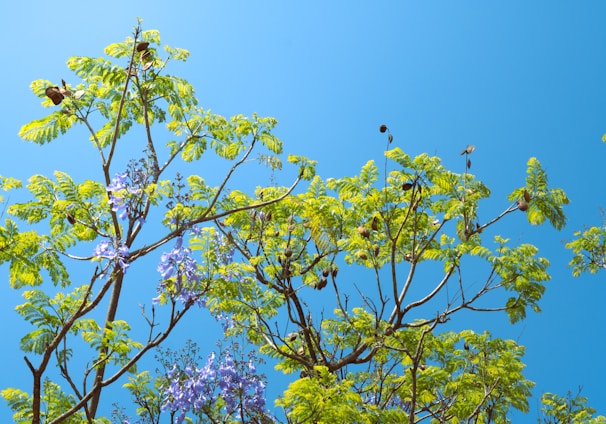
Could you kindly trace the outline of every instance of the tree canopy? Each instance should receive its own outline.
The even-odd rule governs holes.
[[[528,158],[526,175],[518,175],[506,202],[491,198],[490,188],[472,173],[471,158],[476,147],[469,145],[461,152],[462,174],[445,168],[440,158],[425,153],[412,157],[399,147],[385,124],[378,127],[386,140],[385,163],[366,162],[357,175],[325,178],[315,175],[315,160],[283,153],[283,143],[274,133],[276,118],[236,115],[226,119],[201,106],[193,88],[185,79],[169,74],[171,62],[188,60],[189,51],[161,44],[159,31],[141,29],[140,23],[125,41],[108,45],[103,58],[73,57],[66,62],[75,77],[57,82],[36,79],[30,87],[50,113],[23,126],[19,136],[38,145],[54,142],[79,125],[88,132],[92,153],[98,156],[102,180],[75,181],[66,172],[32,176],[26,185],[29,200],[7,205],[7,216],[0,230],[0,262],[8,264],[10,285],[24,296],[15,311],[34,328],[20,340],[32,381],[29,389],[5,388],[1,393],[13,411],[15,422],[159,422],[166,416],[172,422],[266,422],[285,420],[292,423],[463,422],[507,423],[513,410],[528,412],[533,382],[524,377],[524,347],[486,332],[452,331],[445,325],[462,313],[506,313],[512,324],[524,319],[529,311],[539,312],[550,263],[533,244],[511,242],[515,233],[507,223],[512,214],[524,214],[529,225],[564,228],[567,197],[562,189],[551,186],[538,158]],[[195,342],[176,349],[167,347],[167,336],[200,307],[223,324],[224,334],[219,350],[204,358]],[[605,267],[606,229],[592,226],[571,242],[573,273],[595,272]],[[544,422],[603,422],[580,396],[565,398],[547,393],[543,398]],[[143,325],[126,322],[119,309],[125,293],[138,294],[139,263],[156,264],[158,288],[154,299],[140,299]],[[278,175],[284,165],[297,169],[290,184],[259,185],[250,190],[231,187],[237,174],[253,178],[252,161]],[[265,391],[269,377],[256,371],[263,356],[292,381],[280,397],[267,401]],[[184,165],[210,157],[227,162],[225,174],[213,185],[216,175],[183,174]],[[122,386],[131,398],[122,397],[112,416],[104,416],[99,410],[115,401],[105,394],[111,386]],[[2,191],[22,189],[22,182],[4,176],[0,181]],[[139,367],[143,356],[158,355],[158,371]],[[140,157],[124,158],[124,143],[138,143]],[[501,210],[489,218],[483,211],[488,201]],[[281,417],[273,411],[273,401],[283,412]]]

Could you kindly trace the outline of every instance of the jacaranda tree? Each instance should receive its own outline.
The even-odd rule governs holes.
[[[201,107],[189,82],[168,72],[171,61],[186,61],[187,50],[163,46],[158,31],[142,31],[139,24],[130,38],[105,48],[105,58],[72,57],[67,62],[75,77],[59,82],[36,80],[31,87],[51,113],[22,127],[20,137],[40,145],[53,141],[78,125],[88,131],[93,155],[98,155],[101,180],[75,181],[65,173],[32,176],[27,185],[31,199],[9,205],[0,234],[0,260],[8,264],[10,286],[23,292],[24,302],[15,309],[33,328],[20,341],[32,382],[29,389],[7,388],[2,391],[18,423],[111,422],[99,412],[116,398],[102,394],[115,385],[130,393],[131,406],[122,398],[112,417],[120,422],[220,422],[362,423],[393,422],[507,422],[512,410],[527,411],[532,383],[523,376],[523,346],[484,333],[443,331],[444,325],[464,311],[479,314],[502,310],[513,323],[523,319],[529,311],[537,311],[548,277],[548,262],[533,245],[509,242],[507,220],[513,214],[525,214],[530,225],[550,224],[559,230],[566,224],[563,206],[569,202],[563,190],[551,187],[538,159],[529,159],[527,176],[520,176],[500,214],[490,217],[478,212],[491,190],[471,173],[472,145],[460,152],[465,172],[455,174],[427,153],[412,158],[396,145],[386,125],[379,128],[386,138],[385,165],[367,162],[356,176],[324,179],[314,175],[314,161],[290,154],[287,159],[299,175],[287,186],[271,185],[239,190],[229,186],[254,158],[273,173],[281,169],[282,142],[273,134],[275,118],[235,116],[227,119]],[[197,308],[204,308],[224,325],[224,337],[217,351],[190,343],[177,350],[163,345],[169,334]],[[118,308],[126,293],[137,295],[142,271],[134,264],[151,260],[157,268],[157,296],[141,300],[144,328],[127,323]],[[289,375],[292,382],[278,400],[265,400],[266,378],[255,370],[262,355],[274,363],[277,371]],[[183,164],[210,157],[227,161],[225,176],[182,175]],[[158,370],[139,368],[141,358],[157,354]],[[139,143],[141,157],[124,158],[126,144]],[[21,182],[7,177],[1,179],[2,190],[20,189]],[[283,410],[283,418],[270,411],[274,403]],[[126,409],[135,404],[137,417],[129,417]],[[546,399],[552,407],[561,399],[552,395]],[[220,182],[208,185],[209,176]]]

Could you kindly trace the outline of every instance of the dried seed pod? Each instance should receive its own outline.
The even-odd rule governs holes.
[[[265,219],[266,221],[270,221],[272,217],[272,213],[273,212],[269,211],[265,214]]]
[[[146,71],[150,69],[153,65],[153,61],[148,61],[150,62],[145,63],[143,67],[143,70]]]
[[[83,90],[77,90],[74,94],[74,98],[76,99],[80,99],[85,93],[85,91]]]
[[[336,278],[338,274],[338,270],[339,270],[337,266],[335,265],[333,265],[331,274],[333,278]]]
[[[358,251],[357,254],[358,258],[362,260],[367,260],[368,258],[365,252],[361,251]]]
[[[63,88],[65,88],[66,90],[67,86],[66,88],[66,83],[64,79],[61,79],[62,84]]]
[[[371,223],[371,227],[373,231],[377,231],[378,229],[378,220],[376,216],[374,216]]]
[[[387,130],[387,126],[385,124],[381,124],[379,129],[381,133],[385,133]]]
[[[389,143],[392,143],[393,139],[393,135],[391,133],[388,135],[388,139]]]
[[[286,247],[285,252],[284,250],[284,255],[286,258],[290,258],[291,257],[293,253],[291,248],[290,247]]]
[[[466,341],[464,344],[464,349],[467,351],[469,351],[470,347],[468,343]]]
[[[328,277],[330,273],[330,269],[327,267],[323,269],[322,272],[323,277]]]
[[[66,217],[68,222],[72,225],[74,225],[76,221],[73,215],[69,214],[67,214]]]
[[[369,238],[370,234],[370,232],[367,228],[363,226],[359,226],[358,229],[359,234],[366,238]]]
[[[297,339],[298,335],[298,333],[294,332],[292,332],[288,334],[286,338],[289,342],[295,341]]]
[[[288,232],[293,232],[296,228],[297,227],[293,224],[292,224],[288,226]]]
[[[524,192],[523,197],[524,195],[524,199],[528,204],[531,200],[531,197],[528,191],[525,188]]]
[[[528,205],[529,206],[527,202],[523,200],[518,200],[518,209],[524,212],[528,209]]]
[[[466,165],[468,170],[469,168],[470,170],[471,164],[471,163],[470,159],[467,159]]]
[[[325,278],[321,278],[319,282],[314,285],[314,288],[318,290],[322,290],[327,284],[327,279]]]
[[[136,51],[139,52],[143,51],[147,49],[149,45],[149,42],[141,42],[137,44]]]
[[[63,94],[60,92],[59,88],[55,86],[56,87],[49,87],[45,90],[45,94],[51,99],[54,105],[57,105],[61,103],[64,98]]]
[[[414,185],[413,183],[407,182],[402,185],[402,190],[407,191],[411,189]]]
[[[461,153],[461,155],[466,154],[470,154],[475,150],[475,146],[473,145],[468,145]]]

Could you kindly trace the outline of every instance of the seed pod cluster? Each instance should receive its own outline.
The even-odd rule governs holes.
[[[136,50],[139,54],[139,59],[143,64],[143,70],[148,70],[153,64],[152,52],[148,49],[149,45],[149,42],[141,42],[136,45]]]
[[[530,201],[531,201],[531,197],[528,191],[525,189],[523,194],[523,198],[518,200],[517,202],[518,208],[519,210],[524,212],[528,209]]]

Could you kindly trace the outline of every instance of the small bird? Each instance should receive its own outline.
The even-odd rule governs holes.
[[[470,154],[475,150],[475,146],[473,145],[467,145],[467,147],[460,153],[461,155],[466,154]]]

